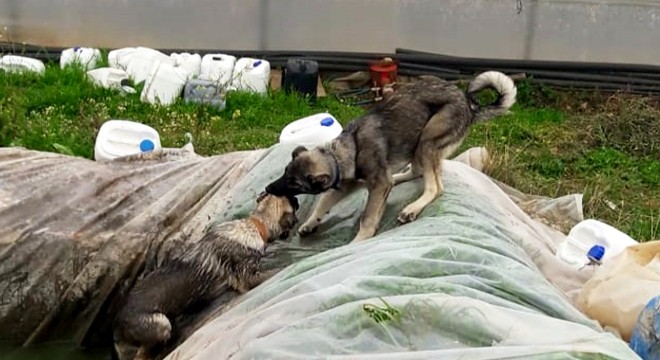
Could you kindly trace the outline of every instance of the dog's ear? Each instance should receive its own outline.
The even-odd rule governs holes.
[[[292,155],[292,159],[294,159],[299,155],[304,152],[308,151],[306,147],[304,146],[298,146],[293,150]]]
[[[288,237],[288,234],[290,230],[294,228],[298,221],[297,217],[296,217],[295,213],[292,213],[286,212],[282,217],[279,222],[280,228],[284,236],[282,237]]]
[[[313,189],[319,189],[324,190],[330,188],[331,184],[331,176],[328,174],[320,174],[318,175],[309,175],[308,174],[307,179],[309,183]]]

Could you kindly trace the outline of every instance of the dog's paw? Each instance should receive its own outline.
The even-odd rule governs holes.
[[[415,220],[416,220],[417,216],[418,216],[418,212],[407,210],[409,209],[404,209],[404,210],[400,212],[397,218],[397,220],[400,224],[404,224],[409,223]]]
[[[318,225],[304,224],[300,226],[298,230],[298,234],[302,237],[307,236],[313,233],[318,229]]]
[[[364,236],[359,234],[352,239],[351,243],[359,243],[370,239],[372,237],[368,236]]]

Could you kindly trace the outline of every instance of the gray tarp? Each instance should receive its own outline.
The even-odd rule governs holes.
[[[496,182],[458,161],[446,161],[444,174],[445,194],[425,210],[417,222],[398,227],[395,220],[398,211],[421,192],[420,182],[404,183],[392,191],[379,235],[366,243],[344,246],[358,229],[356,220],[365,201],[364,190],[335,207],[314,237],[275,243],[270,249],[266,267],[296,263],[242,298],[239,304],[225,312],[224,298],[194,320],[186,333],[193,335],[171,354],[172,359],[267,358],[297,358],[342,355],[354,358],[449,358],[492,359],[519,357],[589,358],[588,353],[598,353],[620,359],[636,358],[626,345],[601,329],[571,306],[571,299],[589,276],[562,265],[551,255],[562,234],[527,215],[521,207],[545,223],[566,226],[581,220],[580,196],[551,199],[527,196]],[[150,268],[169,251],[176,251],[178,241],[197,241],[208,223],[243,216],[254,206],[254,198],[270,180],[280,175],[290,156],[291,146],[275,146],[270,149],[216,156],[183,158],[168,162],[155,160],[125,161],[105,165],[75,158],[15,149],[0,149],[0,290],[4,290],[0,310],[0,339],[29,340],[71,339],[80,342],[102,336],[114,304],[143,266]],[[380,296],[402,313],[400,323],[375,324],[361,309],[366,302],[378,305]],[[301,220],[310,213],[314,197],[301,195]]]

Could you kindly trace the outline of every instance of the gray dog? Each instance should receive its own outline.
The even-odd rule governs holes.
[[[186,243],[181,255],[168,260],[160,267],[151,272],[135,285],[129,294],[123,307],[117,315],[114,326],[114,347],[117,356],[120,360],[153,358],[173,335],[172,319],[193,308],[204,304],[218,297],[226,288],[232,288],[243,294],[273,275],[275,271],[260,272],[259,267],[266,245],[278,238],[287,238],[290,230],[298,223],[294,212],[298,209],[298,203],[295,197],[278,197],[262,193],[258,199],[257,207],[248,218],[226,222],[210,228],[199,242]]]
[[[517,90],[511,78],[499,72],[489,71],[480,74],[470,82],[466,93],[455,85],[433,76],[422,76],[415,82],[400,86],[398,90],[365,114],[349,123],[340,136],[325,145],[310,149],[300,146],[293,150],[291,161],[287,164],[283,175],[266,187],[266,192],[277,195],[322,194],[311,215],[299,229],[299,234],[303,236],[315,231],[322,219],[335,204],[355,190],[362,182],[368,190],[367,204],[361,215],[359,231],[353,241],[361,241],[372,237],[376,232],[383,214],[388,195],[394,185],[421,177],[424,181],[424,192],[417,200],[407,205],[399,214],[398,221],[404,223],[413,221],[425,207],[444,192],[441,177],[441,162],[452,154],[461,144],[472,124],[505,114],[515,102]],[[487,88],[493,88],[500,95],[493,105],[481,107],[476,100],[476,93]]]

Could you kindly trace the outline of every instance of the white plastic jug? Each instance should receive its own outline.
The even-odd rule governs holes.
[[[330,113],[319,113],[295,121],[287,125],[282,131],[279,138],[279,143],[293,143],[302,145],[305,144],[312,145],[323,144],[332,140],[339,136],[343,130],[341,125]]]
[[[203,80],[207,80],[212,82],[219,88],[223,88],[228,86],[231,84],[232,76],[236,61],[236,57],[224,54],[207,54],[202,58],[200,75],[199,78]]]
[[[174,66],[181,69],[187,73],[187,79],[192,79],[198,77],[200,74],[201,68],[202,58],[199,54],[181,53],[173,53],[169,55],[174,61]]]
[[[126,70],[130,59],[130,56],[136,51],[136,47],[126,47],[110,51],[108,54],[108,61],[109,67],[114,68]]]
[[[0,58],[0,70],[17,73],[32,72],[43,75],[45,72],[45,66],[43,62],[37,59],[13,55],[7,55]]]
[[[96,161],[111,160],[120,157],[161,149],[160,137],[157,131],[150,126],[127,120],[109,120],[102,125],[96,139],[94,156]]]
[[[159,61],[172,66],[176,65],[174,61],[175,60],[159,51],[150,48],[138,47],[134,52],[127,56],[128,60],[127,72],[130,78],[137,84],[147,79],[155,63]]]
[[[106,88],[114,88],[118,89],[122,87],[122,81],[127,80],[128,76],[124,70],[120,69],[113,68],[107,67],[99,68],[87,71],[87,74],[94,84]]]
[[[157,61],[153,66],[149,74],[140,97],[141,101],[153,104],[169,105],[175,102],[177,98],[181,97],[183,89],[187,80],[186,72],[174,67],[170,64]]]
[[[609,225],[594,219],[587,219],[577,224],[573,227],[564,241],[559,244],[556,254],[557,257],[562,260],[578,269],[582,268],[592,260],[604,262],[619,254],[629,246],[636,245],[639,243],[619,230]]]
[[[74,47],[62,51],[60,59],[60,67],[64,68],[68,65],[75,63],[77,63],[87,70],[95,68],[97,63],[101,60],[101,53],[99,49],[84,47]]]
[[[240,59],[236,62],[232,76],[232,88],[239,91],[245,91],[263,94],[267,93],[270,77],[270,65],[269,61],[245,57]]]

